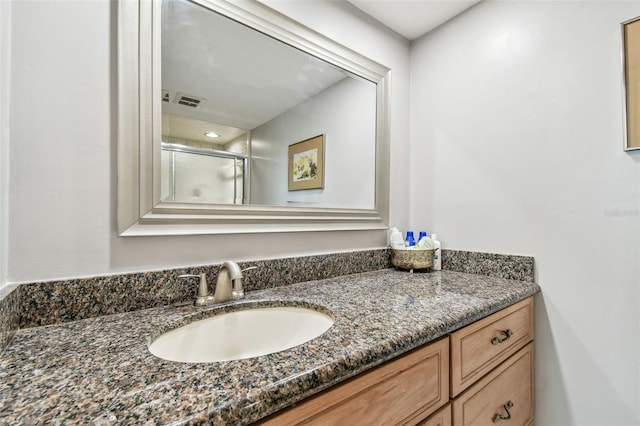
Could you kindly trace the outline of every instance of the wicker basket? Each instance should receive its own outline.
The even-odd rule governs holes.
[[[425,269],[433,266],[434,254],[435,250],[433,249],[420,250],[416,249],[391,249],[391,263],[398,268],[411,270],[416,269]]]

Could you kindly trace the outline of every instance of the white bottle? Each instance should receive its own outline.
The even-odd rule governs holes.
[[[402,234],[396,227],[390,229],[391,232],[389,237],[389,241],[391,248],[396,249],[404,249],[404,241],[402,235]]]
[[[433,263],[432,270],[441,270],[442,267],[441,262],[442,262],[441,255],[441,243],[437,238],[437,234],[432,234],[431,239],[433,243],[435,251],[434,254],[434,259]]]
[[[423,236],[416,245],[419,249],[433,249],[435,248],[433,242],[430,237],[426,236]]]

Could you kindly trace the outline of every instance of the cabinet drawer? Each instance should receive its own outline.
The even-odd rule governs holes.
[[[417,424],[448,402],[449,388],[449,342],[447,337],[413,351],[396,360],[391,361],[362,374],[342,384],[335,386],[284,411],[273,415],[260,423],[270,425],[296,424],[315,425],[396,425]]]
[[[456,396],[461,392],[532,340],[534,333],[534,311],[533,296],[457,331],[451,334],[451,396]]]
[[[442,408],[432,415],[427,419],[417,424],[416,426],[451,426],[452,422],[451,411],[451,405],[447,404],[446,406]]]
[[[516,426],[533,424],[533,343],[530,344],[510,358],[466,391],[453,402],[453,421],[456,426],[470,425],[479,426],[498,426],[502,424]]]

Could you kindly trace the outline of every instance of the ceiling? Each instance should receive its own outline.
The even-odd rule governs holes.
[[[248,129],[252,130],[351,76],[348,72],[221,15],[195,3],[185,0],[162,1],[162,47],[163,135],[202,142],[221,144],[232,140]],[[210,130],[222,136],[212,141],[203,135]],[[375,85],[369,82],[375,94]]]
[[[364,12],[409,40],[413,40],[421,36],[481,1],[482,0],[347,0]]]

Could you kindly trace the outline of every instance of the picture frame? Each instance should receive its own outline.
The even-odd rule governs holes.
[[[311,138],[289,145],[288,150],[288,190],[291,191],[315,189],[324,189],[324,144],[325,136],[322,134]]]
[[[621,24],[622,30],[622,61],[624,88],[624,148],[626,151],[635,150],[640,150],[640,17],[636,17]]]

